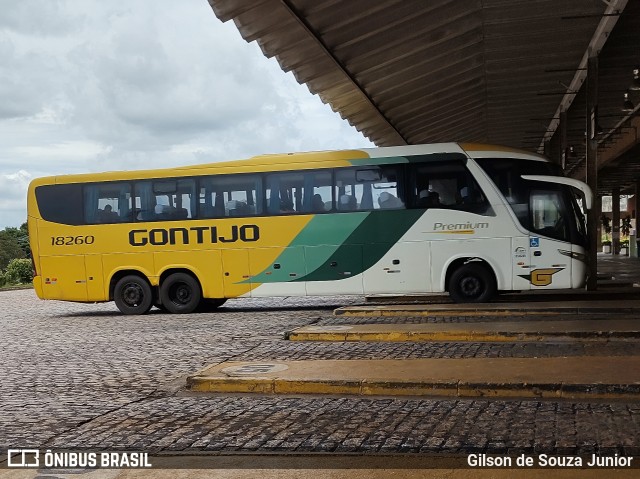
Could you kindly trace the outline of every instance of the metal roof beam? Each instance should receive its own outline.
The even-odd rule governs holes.
[[[372,97],[368,94],[355,77],[344,67],[342,63],[331,51],[312,27],[303,15],[302,16],[289,0],[281,0],[281,3],[296,22],[300,25],[324,53],[336,66],[352,84],[362,95],[370,105],[404,144],[410,144],[404,136],[390,121],[382,112]]]
[[[607,7],[577,68],[573,78],[567,89],[567,92],[574,92],[579,91],[586,77],[587,73],[586,68],[590,52],[594,52],[599,53],[627,4],[628,0],[612,0],[607,3]],[[566,93],[562,99],[553,117],[559,117],[561,111],[568,111],[575,97],[575,93]],[[545,134],[542,139],[539,146],[539,151],[543,150],[545,141],[550,140],[558,126],[560,120],[552,119]]]

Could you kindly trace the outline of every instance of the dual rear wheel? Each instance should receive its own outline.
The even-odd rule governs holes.
[[[224,299],[216,300],[203,300],[199,281],[189,274],[181,272],[171,274],[162,281],[159,291],[160,308],[167,312],[177,314],[187,314],[196,310],[199,306],[204,305],[212,309],[224,303]],[[154,304],[154,293],[146,278],[136,275],[126,275],[116,283],[114,290],[114,300],[119,310],[125,315],[138,315],[147,313]]]

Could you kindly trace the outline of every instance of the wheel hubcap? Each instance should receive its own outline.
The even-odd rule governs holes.
[[[179,284],[175,286],[172,292],[172,301],[177,304],[182,305],[188,304],[192,297],[192,293],[191,289],[188,285],[184,284]]]
[[[482,291],[482,282],[478,278],[474,277],[465,277],[461,282],[461,290],[465,296],[470,297],[475,297],[479,295]]]
[[[127,283],[124,288],[122,295],[124,302],[129,306],[133,307],[139,305],[142,301],[144,294],[142,288],[138,284],[132,283]]]

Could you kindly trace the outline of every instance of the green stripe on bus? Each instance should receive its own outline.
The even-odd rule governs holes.
[[[360,274],[378,262],[418,219],[423,214],[424,210],[394,210],[390,211],[373,211],[366,218],[340,246],[317,268],[302,278],[296,278],[295,281],[322,281],[342,279]]]
[[[306,271],[314,271],[325,263],[331,256],[353,233],[365,220],[370,212],[355,212],[354,213],[315,215],[307,225],[292,241],[276,259],[273,264],[280,264],[280,269],[274,269],[273,265],[244,282],[262,283],[285,282],[299,280],[301,277],[291,277],[290,272],[297,267],[302,268],[306,265]]]

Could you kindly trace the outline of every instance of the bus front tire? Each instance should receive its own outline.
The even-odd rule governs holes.
[[[449,293],[451,298],[457,303],[486,302],[490,300],[496,293],[496,281],[491,271],[486,267],[477,263],[467,263],[454,271],[449,280]]]
[[[151,308],[153,301],[153,295],[150,284],[142,277],[135,275],[129,275],[120,279],[116,284],[114,290],[114,300],[116,305],[121,312],[126,315],[137,315],[146,314]]]
[[[177,314],[187,314],[195,311],[201,301],[201,289],[197,280],[189,274],[183,273],[173,273],[164,280],[160,287],[160,300],[167,312]]]

